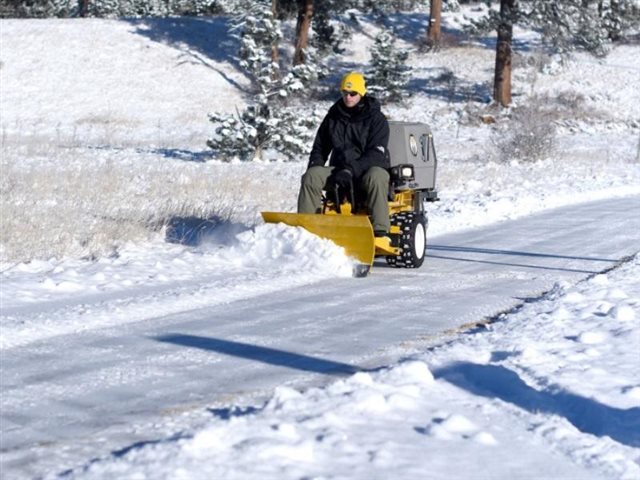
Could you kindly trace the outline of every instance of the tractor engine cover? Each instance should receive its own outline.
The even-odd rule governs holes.
[[[413,190],[429,191],[435,189],[436,175],[436,166],[437,162],[432,133],[430,128],[427,124],[395,121],[389,121],[390,137],[388,147],[390,154],[391,167],[402,165],[412,165],[414,172],[413,179],[394,179],[396,191]]]

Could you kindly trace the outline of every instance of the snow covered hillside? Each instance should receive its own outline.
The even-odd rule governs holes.
[[[429,212],[429,257],[420,270],[395,270],[378,263],[367,280],[350,278],[350,262],[338,248],[303,231],[260,222],[260,210],[293,210],[305,158],[273,158],[270,162],[244,163],[216,157],[204,146],[213,129],[206,114],[233,111],[250,100],[249,83],[237,67],[236,42],[227,33],[228,20],[221,18],[109,20],[0,20],[1,231],[0,236],[0,470],[5,478],[278,478],[435,478],[637,479],[640,475],[640,216],[640,46],[622,44],[601,60],[581,53],[566,59],[544,53],[534,33],[519,31],[514,76],[514,106],[544,103],[554,110],[555,148],[537,162],[501,159],[497,147],[506,122],[488,103],[493,71],[493,41],[465,43],[456,36],[462,16],[448,13],[444,21],[452,43],[436,53],[413,52],[409,104],[385,106],[389,118],[430,123],[438,152],[438,201]],[[375,26],[365,20],[335,74],[365,65]],[[392,18],[406,42],[416,36],[427,16],[400,14]],[[331,104],[328,98],[312,105],[322,111]]]

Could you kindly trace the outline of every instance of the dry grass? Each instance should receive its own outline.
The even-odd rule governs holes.
[[[497,120],[492,137],[492,142],[494,149],[494,157],[501,162],[508,162],[512,160],[535,161],[550,157],[554,154],[556,147],[556,135],[559,127],[569,127],[579,121],[591,121],[595,118],[603,117],[601,113],[588,107],[583,96],[574,92],[559,92],[555,95],[534,95],[528,98],[526,103],[512,108],[496,116]]]
[[[123,243],[145,240],[162,233],[164,225],[178,217],[191,217],[250,223],[255,220],[262,203],[274,203],[277,196],[290,195],[262,178],[248,177],[242,165],[223,168],[217,164],[168,159],[157,153],[146,154],[130,150],[62,149],[50,147],[45,155],[43,145],[3,149],[0,186],[0,262],[16,262],[61,256],[92,257],[113,254]]]

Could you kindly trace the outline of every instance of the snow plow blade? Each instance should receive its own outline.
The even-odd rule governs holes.
[[[322,238],[328,239],[344,249],[347,255],[355,259],[360,263],[370,267],[373,263],[375,252],[374,235],[370,221],[366,215],[313,214],[305,214],[274,212],[262,212],[262,217],[266,223],[283,223],[290,226],[298,226]]]

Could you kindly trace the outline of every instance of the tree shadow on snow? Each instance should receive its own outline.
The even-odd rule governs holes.
[[[223,420],[228,420],[232,418],[245,416],[254,414],[262,411],[262,408],[251,406],[243,407],[234,406],[226,408],[207,408],[207,411],[212,414],[216,418]]]
[[[104,457],[94,458],[90,460],[82,467],[75,469],[68,469],[57,474],[56,478],[74,478],[80,473],[87,473],[94,464],[98,464],[106,460],[116,458],[122,458],[132,452],[143,449],[150,446],[165,445],[174,444],[182,440],[193,438],[193,435],[179,433],[164,439],[139,441],[125,447],[110,452],[110,456]]]
[[[144,153],[149,153],[163,156],[168,159],[200,163],[206,162],[214,158],[215,154],[214,150],[206,150],[196,151],[178,148],[165,148],[143,149],[138,148],[137,151]]]
[[[230,245],[238,234],[249,229],[246,225],[235,223],[215,217],[204,218],[193,216],[182,217],[178,216],[169,219],[166,225],[165,240],[168,243],[179,244],[194,247],[207,243],[213,243],[225,245]]]
[[[560,271],[578,273],[593,274],[600,273],[602,269],[587,270],[559,267],[551,265],[539,265],[485,260],[477,258],[466,258],[455,256],[440,255],[431,253],[432,251],[441,252],[464,253],[490,255],[506,255],[542,259],[558,259],[575,260],[591,262],[604,262],[614,266],[621,259],[580,256],[571,256],[541,253],[503,250],[501,249],[490,249],[474,247],[465,247],[442,245],[429,245],[427,249],[427,257],[434,258],[466,262],[515,267]]]
[[[444,251],[461,252],[480,253],[484,254],[505,255],[545,258],[565,259],[591,261],[598,262],[605,262],[614,264],[620,261],[620,259],[612,258],[604,258],[584,256],[570,256],[545,253],[541,253],[518,251],[499,249],[492,249],[476,247],[453,246],[443,245],[429,245],[429,249]]]
[[[426,46],[427,34],[430,16],[428,13],[406,12],[401,12],[388,16],[385,20],[384,24],[386,28],[391,28],[397,38],[419,48]],[[470,41],[469,35],[460,28],[452,28],[445,25],[441,25],[441,38],[445,43],[444,50],[448,44],[460,45]],[[484,42],[480,42],[482,46],[487,46]],[[446,51],[442,53],[446,56]],[[495,40],[493,46],[495,49]]]
[[[168,334],[153,338],[157,341],[215,352],[230,356],[242,358],[271,365],[322,374],[339,375],[351,375],[363,370],[359,367],[339,362],[277,349],[233,341],[214,338],[182,334]]]
[[[471,83],[462,81],[451,72],[447,71],[434,78],[412,78],[407,85],[407,90],[411,92],[420,92],[428,95],[429,97],[440,98],[451,103],[462,103],[471,101],[485,103],[489,104],[492,100],[492,86],[486,82],[481,82]]]
[[[621,409],[605,405],[595,400],[587,398],[559,389],[536,390],[528,385],[514,372],[502,366],[476,364],[469,362],[455,362],[447,366],[436,370],[434,376],[445,380],[475,395],[491,398],[496,398],[514,405],[531,413],[545,413],[564,417],[581,432],[601,437],[607,436],[622,444],[634,447],[640,447],[640,408]]]
[[[532,41],[520,39],[515,36],[512,40],[511,47],[514,52],[532,52],[538,49],[542,48],[542,43],[536,40]],[[484,47],[491,50],[495,50],[497,40],[496,36],[484,36],[476,39],[476,41]]]
[[[232,36],[230,32],[231,25],[228,17],[147,17],[145,18],[131,18],[122,20],[132,25],[135,33],[162,44],[168,45],[182,52],[177,61],[177,65],[188,63],[202,65],[217,72],[229,83],[241,91],[247,90],[223,71],[216,67],[214,63],[227,63],[233,66],[236,70],[240,71],[238,56],[239,45],[237,39]]]
[[[203,150],[190,150],[182,148],[144,148],[139,147],[135,148],[135,153],[159,155],[168,159],[185,161],[203,163],[215,158],[216,154],[213,150],[209,149]],[[127,152],[130,147],[109,145],[88,145],[87,148],[92,150],[105,151]]]
[[[421,13],[415,12],[401,12],[388,16],[385,20],[385,27],[394,29],[395,36],[411,44],[424,42],[426,39],[430,16],[428,12]],[[496,37],[495,32],[489,32],[492,34],[471,36],[463,28],[455,28],[445,25],[441,25],[441,37],[445,43],[442,54],[446,56],[446,49],[448,43],[455,45],[476,44],[490,50],[495,50],[496,46]],[[530,51],[538,48],[540,44],[539,40],[530,38],[524,39],[518,38],[516,34],[512,40],[512,48],[517,51]]]

